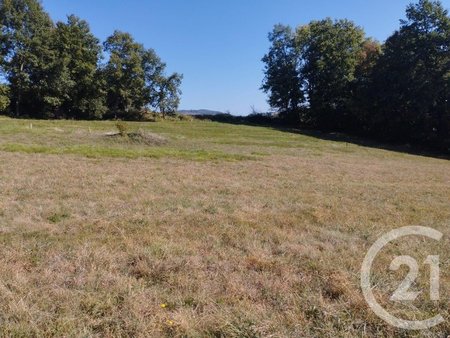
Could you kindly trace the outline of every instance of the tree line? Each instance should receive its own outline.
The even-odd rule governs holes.
[[[295,29],[284,25],[276,25],[269,35],[270,49],[262,59],[265,65],[262,88],[268,95],[268,102],[281,118],[295,125],[301,124],[324,130],[342,131],[391,141],[416,143],[450,150],[450,110],[449,106],[450,92],[450,18],[447,11],[439,1],[421,0],[408,6],[406,10],[406,18],[400,21],[400,27],[382,44],[366,36],[362,28],[351,21],[325,19],[300,26]]]
[[[0,112],[9,114],[15,117],[89,119],[113,118],[122,119],[141,119],[148,109],[156,110],[164,114],[176,112],[180,100],[182,75],[177,73],[166,75],[166,65],[158,56],[153,49],[147,49],[128,33],[116,31],[102,43],[93,35],[87,22],[73,15],[69,15],[66,22],[53,22],[38,0],[0,0]]]

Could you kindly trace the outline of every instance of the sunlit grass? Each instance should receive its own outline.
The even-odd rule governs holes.
[[[7,143],[0,145],[0,151],[43,154],[64,155],[70,154],[84,156],[91,158],[107,157],[116,158],[126,158],[130,159],[143,158],[162,158],[164,157],[203,161],[212,160],[227,160],[231,161],[238,160],[249,160],[257,158],[252,156],[233,154],[229,154],[217,151],[196,150],[179,150],[168,148],[157,147],[149,149],[132,149],[92,146],[86,145],[62,147],[42,146],[38,145],[16,144]]]
[[[423,332],[406,332],[390,327],[372,313],[362,297],[359,282],[359,271],[367,249],[382,234],[394,228],[410,225],[430,226],[447,234],[450,220],[450,161],[366,147],[341,141],[331,141],[302,134],[297,131],[200,121],[126,122],[131,132],[142,131],[164,142],[145,143],[111,134],[117,132],[114,121],[45,121],[0,119],[0,336],[42,337],[102,336],[165,337],[308,337],[423,336]],[[392,254],[405,253],[421,257],[433,254],[449,255],[450,239],[446,236],[438,245],[424,241],[400,241],[381,255],[379,263],[389,263]],[[448,303],[432,304],[422,297],[414,306],[394,308],[401,317],[427,316],[439,310],[448,319]],[[386,278],[386,264],[379,264],[374,271],[377,291],[395,289],[404,276],[400,273]],[[448,300],[450,277],[445,259],[442,263],[442,299]],[[427,335],[438,336],[450,330],[448,321]],[[427,276],[422,276],[415,287],[426,286]]]

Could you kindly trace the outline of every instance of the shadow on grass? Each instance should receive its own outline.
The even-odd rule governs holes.
[[[428,147],[417,145],[394,143],[389,143],[370,138],[366,138],[359,136],[355,136],[338,132],[326,132],[317,130],[298,128],[294,128],[286,124],[267,115],[239,116],[235,116],[226,114],[220,115],[212,115],[194,116],[195,119],[202,120],[209,120],[214,122],[227,123],[236,125],[257,126],[270,128],[279,131],[308,136],[323,140],[348,143],[366,147],[391,151],[413,155],[441,159],[450,160],[450,148],[446,151],[441,151]]]

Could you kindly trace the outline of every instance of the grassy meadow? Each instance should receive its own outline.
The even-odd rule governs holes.
[[[116,136],[115,122],[18,120],[0,117],[0,336],[27,337],[241,337],[445,337],[450,334],[450,237],[450,161],[320,138],[288,130],[200,121],[126,122],[130,137]],[[383,252],[374,268],[375,292],[384,306],[402,318],[427,318],[439,311],[446,319],[445,323],[427,331],[405,331],[391,327],[371,312],[363,298],[359,284],[361,264],[368,249],[378,238],[389,230],[408,225],[430,226],[445,233],[439,244],[420,238],[398,241]],[[425,290],[416,302],[400,306],[389,301],[389,290],[395,291],[408,269],[386,273],[393,256],[401,253],[418,257],[420,262],[430,254],[441,255],[441,302],[427,301],[427,273],[416,281],[415,287]]]

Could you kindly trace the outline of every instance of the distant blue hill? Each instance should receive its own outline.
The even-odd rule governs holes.
[[[185,115],[191,115],[195,116],[204,115],[217,115],[224,114],[223,112],[210,110],[205,109],[202,109],[198,110],[179,110],[178,113]]]

